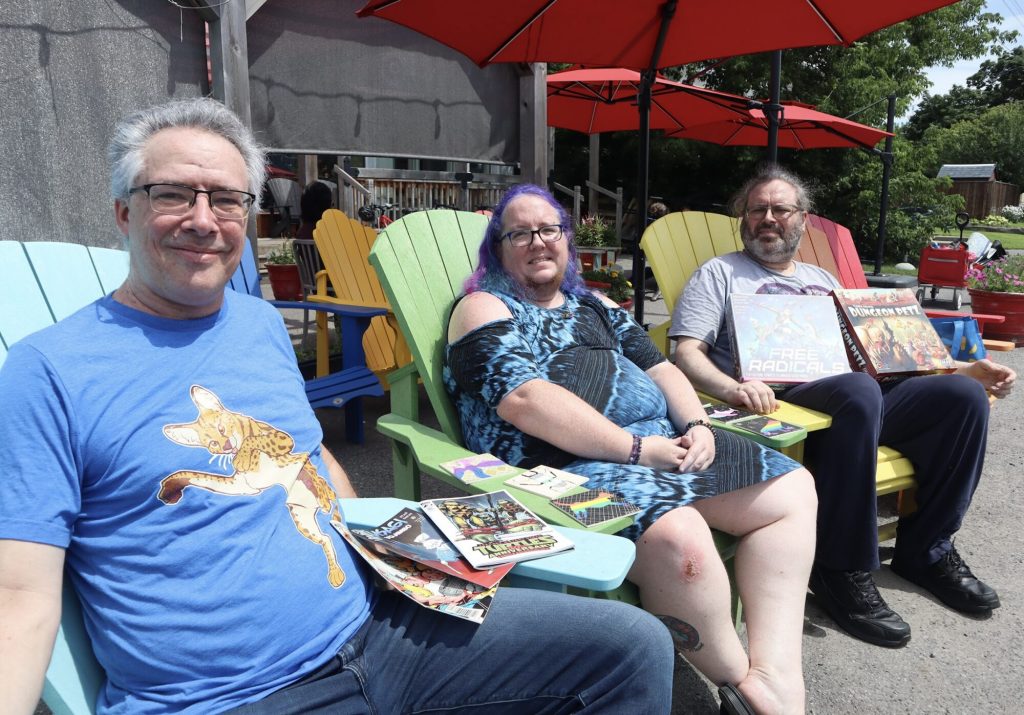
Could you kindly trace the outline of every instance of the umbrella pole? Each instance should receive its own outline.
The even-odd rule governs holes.
[[[888,97],[887,130],[891,135],[886,137],[884,153],[882,153],[883,169],[877,244],[873,276],[881,275],[881,268],[883,263],[887,216],[889,200],[889,187],[893,158],[893,137],[896,95],[891,93]]]
[[[648,197],[648,173],[650,138],[649,126],[650,122],[651,93],[661,53],[667,36],[668,28],[672,21],[677,7],[678,0],[668,0],[662,8],[662,17],[658,35],[652,53],[649,69],[641,73],[641,80],[638,98],[640,125],[638,168],[637,201],[638,220],[633,255],[632,279],[634,290],[634,316],[638,324],[643,326],[645,289],[645,258],[640,246],[640,240],[647,226],[648,213],[647,209]]]
[[[770,99],[766,112],[768,120],[768,134],[767,157],[770,164],[777,164],[778,154],[779,114],[781,110],[780,98],[781,92],[781,74],[782,50],[776,50],[772,54],[770,81]]]
[[[647,226],[647,206],[649,189],[648,174],[650,139],[649,125],[650,121],[651,89],[655,74],[652,69],[642,73],[638,98],[639,120],[639,136],[637,194],[637,232],[635,237],[633,250],[632,279],[634,291],[634,318],[643,327],[645,289],[645,257],[640,246],[640,240]]]

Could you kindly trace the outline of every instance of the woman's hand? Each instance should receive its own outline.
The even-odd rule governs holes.
[[[694,425],[680,439],[681,446],[686,450],[685,456],[679,467],[679,472],[701,471],[710,467],[715,457],[715,442],[714,435],[711,429],[703,425]]]
[[[663,436],[656,435],[643,437],[639,464],[648,467],[664,471],[676,471],[685,459],[686,451],[681,444],[682,438],[667,438]]]

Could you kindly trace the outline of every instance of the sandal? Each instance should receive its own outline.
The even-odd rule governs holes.
[[[719,688],[718,692],[721,704],[719,712],[723,715],[755,715],[754,711],[746,699],[734,685],[727,683]]]

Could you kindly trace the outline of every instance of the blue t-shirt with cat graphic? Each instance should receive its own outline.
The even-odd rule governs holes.
[[[69,575],[82,601],[87,628],[108,679],[97,709],[110,713],[215,712],[257,700],[308,673],[331,658],[367,618],[373,592],[359,562],[330,525],[333,491],[320,453],[321,429],[307,402],[291,345],[278,312],[266,302],[228,290],[218,313],[195,321],[162,319],[131,309],[106,296],[62,321],[13,345],[0,372],[0,476],[0,537],[64,547]]]

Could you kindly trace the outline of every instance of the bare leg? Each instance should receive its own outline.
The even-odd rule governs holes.
[[[677,650],[712,681],[738,683],[748,676],[749,663],[733,625],[730,613],[730,592],[727,574],[715,548],[710,529],[700,514],[691,506],[678,508],[666,514],[644,532],[637,544],[637,557],[628,577],[639,587],[642,607],[662,619],[671,632]]]
[[[696,503],[694,507],[712,527],[741,537],[737,550],[735,567],[738,589],[744,605],[750,657],[749,673],[734,682],[758,713],[803,713],[805,700],[801,650],[803,616],[808,578],[815,550],[816,499],[812,477],[806,470],[800,469],[777,479]]]

